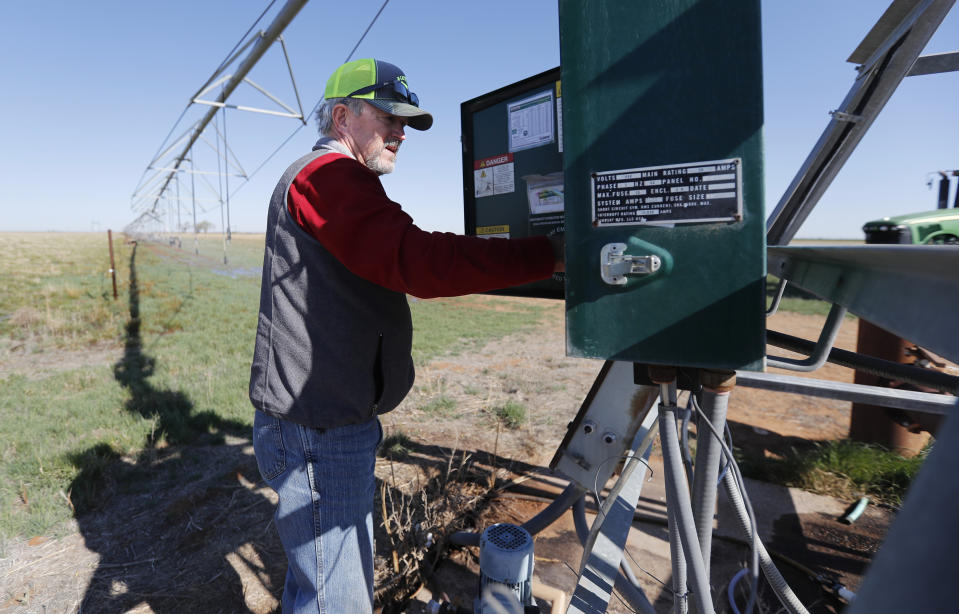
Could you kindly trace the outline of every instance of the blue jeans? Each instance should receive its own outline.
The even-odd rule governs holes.
[[[253,444],[261,476],[280,495],[274,518],[288,561],[288,567],[282,600],[283,614],[369,614],[372,610],[373,588],[373,519],[375,451],[382,438],[381,425],[376,417],[365,423],[323,430],[306,427],[255,411]]]

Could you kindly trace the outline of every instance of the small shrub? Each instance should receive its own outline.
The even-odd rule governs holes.
[[[431,399],[424,405],[421,408],[424,412],[432,414],[450,414],[456,405],[455,401],[449,397],[439,396]]]
[[[413,442],[408,436],[401,432],[397,432],[389,436],[385,437],[378,451],[379,456],[389,458],[402,459],[409,455]]]
[[[493,410],[498,419],[507,427],[513,429],[518,428],[526,418],[527,410],[523,404],[510,400],[503,405],[495,407]]]

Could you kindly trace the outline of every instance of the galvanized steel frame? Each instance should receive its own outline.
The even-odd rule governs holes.
[[[221,108],[230,108],[295,118],[302,122],[306,122],[287,53],[281,33],[309,0],[288,0],[268,27],[251,38],[231,55],[191,99],[191,104],[203,104],[211,107],[206,113],[153,159],[148,165],[147,171],[156,171],[149,179],[140,182],[132,197],[132,209],[156,211],[161,199],[170,198],[167,191],[177,174],[183,172],[197,173],[192,168],[188,171],[181,166],[189,157],[192,149]],[[248,74],[275,41],[280,41],[299,108],[297,112],[261,87],[247,78]],[[284,108],[286,113],[252,107],[229,104],[227,100],[239,85],[244,81]],[[220,71],[233,62],[248,48],[250,52],[240,63],[234,73],[220,77]],[[226,160],[227,171],[218,170],[214,175],[225,176],[229,173],[231,151],[226,146],[225,151],[216,155]],[[168,163],[159,168],[154,166],[181,144],[180,152]],[[219,86],[221,89],[215,100],[205,100],[200,97]],[[242,176],[246,176],[234,155],[234,163],[240,170]],[[141,217],[131,223],[130,227],[136,226]],[[225,138],[218,130],[218,139]],[[144,202],[152,198],[152,204]]]
[[[849,60],[862,63],[858,68],[859,74],[843,102],[832,114],[832,119],[775,208],[767,219],[767,245],[786,245],[792,239],[902,80],[910,73],[920,54],[954,4],[955,0],[896,0],[873,28]]]
[[[951,246],[871,245],[855,246],[791,247],[768,247],[769,272],[813,293],[823,299],[839,305],[879,326],[953,361],[959,361],[959,321],[954,317],[952,308],[959,303],[959,247]],[[928,308],[921,316],[917,309],[917,304]]]

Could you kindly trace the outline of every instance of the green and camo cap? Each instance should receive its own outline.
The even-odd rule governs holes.
[[[418,97],[409,90],[405,74],[399,67],[385,61],[373,59],[360,59],[343,64],[332,75],[327,82],[324,99],[351,97],[362,100],[390,114],[408,119],[408,126],[423,131],[429,129],[433,122],[432,115],[418,106]]]

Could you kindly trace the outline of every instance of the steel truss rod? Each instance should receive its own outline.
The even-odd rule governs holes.
[[[959,394],[959,378],[937,371],[877,358],[833,347],[828,356],[828,362],[895,381],[899,381],[922,387],[931,388],[949,394]],[[767,330],[767,344],[797,352],[811,353],[815,346],[813,342],[776,331]]]
[[[918,57],[956,0],[896,0],[883,15],[849,60],[863,63],[854,84],[838,109],[832,112],[832,119],[767,221],[767,244],[772,245],[785,245],[789,243],[847,160],[904,77],[909,73]]]
[[[153,170],[153,165],[166,156],[171,151],[177,147],[180,143],[184,142],[196,125],[195,123],[189,127],[167,147],[155,155],[148,165],[134,191],[132,199],[143,198],[143,192],[147,190],[149,185],[155,181],[159,182],[162,178],[161,171],[157,171],[147,179],[145,179],[148,171]]]
[[[303,7],[308,0],[288,0],[274,20],[260,36],[252,47],[249,54],[241,63],[235,72],[224,84],[215,102],[224,103],[232,93],[277,38]],[[198,121],[187,143],[175,160],[173,167],[178,168],[186,157],[202,131],[218,112],[219,108],[214,106]],[[175,173],[169,173],[160,191],[161,195],[166,190]],[[159,196],[153,204],[154,210],[159,202]]]
[[[218,108],[227,108],[245,111],[265,114],[303,120],[302,113],[292,112],[283,112],[256,108],[243,105],[236,105],[224,102],[208,101],[195,98],[194,103],[201,104]]]
[[[954,396],[823,380],[797,376],[741,371],[736,371],[737,385],[754,388],[831,399],[940,415],[949,415],[959,412],[959,400]]]
[[[288,69],[292,85],[298,108],[300,109],[300,119],[303,125],[307,124],[306,118],[304,117],[303,112],[302,105],[292,68],[292,67],[286,47],[284,38],[280,35],[279,40]]]
[[[212,171],[198,171],[181,168],[165,167],[156,167],[156,170],[163,171],[170,171],[176,173],[203,175],[218,175],[225,176],[229,173]],[[247,176],[242,173],[231,173],[230,176],[245,178]]]
[[[173,197],[165,196],[165,195],[160,198],[173,202],[211,202],[216,203],[220,202],[220,198],[199,198]],[[157,196],[155,193],[149,196]],[[197,174],[195,173],[187,173],[190,174]]]
[[[190,97],[191,100],[208,92],[213,86],[210,85],[220,74],[224,69],[231,64],[256,41],[257,37],[253,36],[244,43],[241,47],[230,54],[220,65],[200,88],[197,92]],[[263,17],[261,14],[260,17],[243,36],[244,39],[250,34]],[[225,77],[222,81],[230,77]]]
[[[232,165],[240,174],[240,176],[246,179],[250,179],[235,153],[228,145],[225,133],[225,122],[224,125],[224,131],[221,132],[216,122],[214,122],[214,129],[216,132],[218,137],[222,140],[224,147],[223,157],[227,172]],[[212,149],[216,149],[205,139],[204,140]]]
[[[948,52],[946,53],[932,54],[918,58],[907,76],[915,76],[959,71],[959,52]]]
[[[150,166],[165,157],[180,144],[182,143],[188,138],[192,131],[196,129],[196,122],[190,126],[165,149],[159,153],[150,161]]]
[[[248,78],[244,78],[241,80],[254,88],[287,111],[287,113],[244,106],[240,106],[219,102],[215,102],[202,99],[198,96],[193,98],[192,102],[202,104],[263,113],[295,118],[303,120],[303,116],[302,109],[298,112],[274,96],[264,88]],[[227,75],[212,84],[199,95],[203,95],[231,77],[233,75]],[[291,68],[288,64],[288,68],[292,74]]]
[[[220,159],[225,159],[226,170],[220,169],[216,172],[212,171],[196,171],[196,174],[204,174],[217,175],[224,172],[228,172],[231,166],[240,173],[238,176],[248,178],[244,170],[236,158],[232,150],[227,147],[225,152],[218,151],[216,144],[210,142],[205,136],[201,135],[199,138],[210,150],[216,158],[219,166]],[[218,136],[217,143],[224,137],[214,123],[214,130]],[[233,156],[234,159],[232,165],[229,156]]]

